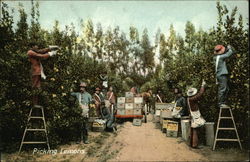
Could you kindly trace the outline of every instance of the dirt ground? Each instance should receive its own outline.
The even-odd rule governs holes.
[[[152,115],[148,115],[149,119],[147,123],[142,123],[142,126],[133,126],[131,122],[126,122],[118,126],[118,131],[114,133],[112,132],[90,132],[90,144],[87,145],[83,144],[77,144],[73,142],[69,145],[64,145],[56,149],[58,153],[54,154],[35,154],[31,151],[18,155],[18,153],[9,154],[5,154],[3,158],[7,161],[63,161],[67,162],[88,161],[149,161],[248,161],[249,157],[248,152],[237,149],[217,149],[216,151],[212,151],[210,147],[204,147],[201,149],[192,149],[180,138],[176,138],[166,137],[166,133],[162,133],[160,129],[156,129],[155,123],[152,122]],[[61,150],[83,150],[83,153],[61,153]]]

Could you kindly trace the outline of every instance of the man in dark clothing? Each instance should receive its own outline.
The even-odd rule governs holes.
[[[229,91],[228,82],[228,77],[229,73],[227,69],[226,62],[225,60],[230,57],[233,53],[231,46],[229,44],[226,49],[225,47],[221,45],[217,45],[216,47],[215,45],[214,52],[215,56],[214,57],[215,68],[216,76],[216,84],[219,84],[218,91],[218,103],[219,107],[228,107],[226,104],[227,96]]]
[[[186,99],[183,95],[181,90],[179,88],[175,88],[174,90],[175,98],[176,107],[181,107],[181,109],[179,113],[181,118],[182,115],[183,116],[187,116],[188,114]]]

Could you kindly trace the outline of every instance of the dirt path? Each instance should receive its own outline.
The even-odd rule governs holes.
[[[208,146],[198,150],[192,149],[184,142],[179,138],[166,137],[166,133],[162,133],[160,129],[156,129],[155,125],[152,121],[152,115],[149,115],[148,123],[142,123],[142,126],[133,126],[131,122],[126,122],[118,126],[118,131],[114,133],[110,132],[90,132],[90,144],[87,145],[72,143],[68,145],[64,145],[57,148],[58,152],[62,149],[69,150],[79,149],[80,150],[84,150],[85,154],[61,154],[59,153],[54,155],[48,154],[46,155],[32,154],[32,152],[27,152],[20,155],[16,153],[6,155],[6,161],[46,161],[50,162],[59,161],[71,162],[86,161],[96,161],[100,162],[109,161],[247,161],[249,158],[247,151],[241,151],[238,149],[228,149],[212,151]]]
[[[122,130],[116,138],[117,142],[123,142],[124,146],[120,151],[120,153],[111,161],[141,161],[145,160],[150,161],[207,161],[207,158],[200,154],[195,152],[191,149],[183,142],[181,142],[175,138],[168,137],[158,129],[155,128],[155,123],[150,122],[150,119],[148,123],[143,123],[142,126],[133,126],[132,123],[128,122],[124,124],[124,128]]]

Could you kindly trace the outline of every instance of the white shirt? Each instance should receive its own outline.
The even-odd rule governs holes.
[[[216,58],[216,67],[215,71],[217,72],[218,63],[219,61],[220,56],[219,54]]]

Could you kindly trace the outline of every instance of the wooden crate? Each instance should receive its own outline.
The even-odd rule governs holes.
[[[134,97],[134,103],[139,103],[140,104],[141,103],[142,105],[143,101],[143,97]]]
[[[133,109],[133,103],[126,103],[125,105],[125,109]]]
[[[134,103],[134,98],[132,97],[126,97],[126,101],[124,102],[129,103]]]
[[[133,125],[136,126],[141,126],[142,124],[142,120],[140,119],[134,118],[133,121]]]
[[[166,109],[167,105],[167,103],[156,103],[155,106],[156,110],[162,109]]]
[[[117,108],[120,109],[125,109],[125,103],[117,103]]]
[[[162,118],[172,118],[172,111],[165,109],[163,111],[162,109],[160,115],[161,117]]]
[[[166,132],[166,136],[169,137],[177,137],[178,131],[172,131],[167,129]]]
[[[126,111],[125,113],[125,109],[117,109],[117,115],[125,115]]]
[[[162,120],[162,128],[163,128],[167,129],[167,125],[170,120]]]
[[[156,103],[155,106],[156,110],[163,109],[167,109],[172,110],[175,104],[176,103]]]
[[[125,111],[125,115],[135,115],[132,113],[134,113],[133,109],[126,109]]]
[[[125,97],[118,97],[117,99],[117,103],[125,103]]]
[[[133,109],[134,116],[135,115],[142,115],[142,109]]]
[[[134,94],[131,92],[126,92],[125,95],[125,97],[134,97]]]
[[[143,106],[141,103],[134,103],[134,109],[141,109]]]
[[[101,124],[96,122],[93,122],[92,127],[92,131],[99,132],[101,132],[105,130],[105,124]]]
[[[168,121],[167,124],[167,130],[172,131],[177,131],[178,133],[178,122],[172,121]]]

